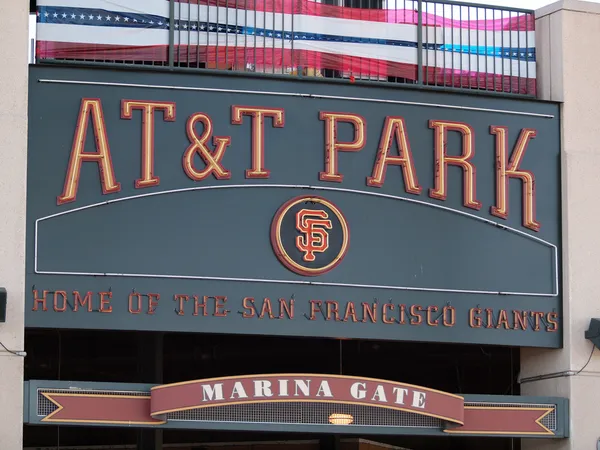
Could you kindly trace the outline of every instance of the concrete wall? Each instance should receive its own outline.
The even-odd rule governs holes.
[[[600,419],[598,415],[598,404],[600,400],[600,351],[596,350],[586,367],[594,345],[583,336],[591,317],[600,317],[600,216],[597,193],[600,189],[600,66],[597,58],[600,39],[600,4],[571,0],[564,0],[537,11],[536,32],[538,59],[539,95],[544,99],[564,102],[561,113],[562,135],[563,267],[564,316],[564,349],[559,351],[522,350],[521,371],[522,393],[532,395],[554,395],[570,397],[570,417],[571,439],[558,441],[525,441],[524,449],[594,450],[600,435]]]
[[[22,351],[24,336],[24,276],[26,172],[28,75],[27,59],[28,49],[28,24],[29,4],[25,1],[0,1],[0,15],[2,22],[0,29],[0,59],[2,66],[0,74],[0,285],[8,291],[8,307],[6,323],[0,323],[0,342],[12,351]],[[2,419],[0,423],[0,450],[22,450],[22,415],[23,357],[7,352],[0,345],[0,407]]]

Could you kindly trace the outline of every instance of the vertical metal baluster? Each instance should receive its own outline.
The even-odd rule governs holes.
[[[182,7],[181,2],[179,2],[177,28],[177,46],[178,44],[177,51],[177,66],[180,67],[181,65],[181,38],[181,33],[180,29],[181,25],[181,21],[182,13],[181,15]]]
[[[238,58],[239,44],[238,40],[239,32],[239,4],[238,0],[235,0],[235,25],[234,29],[235,33],[235,47],[233,61],[232,70],[238,71]]]
[[[476,89],[481,89],[480,82],[480,54],[479,37],[480,33],[479,14],[479,7],[476,10],[476,22],[477,26],[476,31]]]
[[[266,73],[266,43],[267,33],[266,14],[267,16],[266,10],[267,12],[266,4],[267,0],[262,0],[263,4],[263,23],[262,27],[263,49],[263,54],[262,58],[263,62],[263,73]]]
[[[446,55],[447,51],[446,44],[446,15],[445,17],[446,4],[442,4],[442,18],[441,16],[442,24],[441,28],[442,32],[442,77],[443,75],[442,84],[445,87],[447,83],[447,74]]]
[[[211,28],[210,19],[210,5],[209,1],[207,1],[206,8],[207,15],[206,20],[206,37],[205,58],[205,68],[208,68],[210,49],[210,31],[211,33],[210,26]]]
[[[454,35],[454,26],[453,28],[454,20],[454,8],[451,4],[450,7],[450,14],[451,16],[450,21],[451,25],[450,29],[451,47],[451,87],[454,87],[454,62],[455,58]]]
[[[197,4],[196,32],[196,41],[197,39],[196,46],[196,68],[200,68],[200,20],[201,10],[200,8],[201,6],[199,1]]]
[[[360,8],[362,9],[361,13],[361,17],[366,12],[367,17],[367,21],[370,21],[371,17],[371,0],[361,0]],[[368,55],[369,57],[365,58],[361,57],[362,60],[366,59],[366,63],[364,66],[367,73],[365,74],[364,79],[370,81],[372,75],[371,60],[374,59],[370,57],[372,55]],[[370,38],[367,38],[367,42],[369,42]],[[363,64],[361,64],[361,69],[362,71]],[[362,72],[361,74],[361,79],[363,79]],[[363,2],[367,4],[363,6]],[[351,9],[354,6],[351,4]]]
[[[295,57],[294,56],[294,17],[296,14],[296,6],[295,8],[296,3],[292,1],[292,16],[291,31],[290,35],[291,39],[290,44],[291,50],[290,55],[292,58],[292,69],[296,66],[296,76],[300,75],[299,74],[299,69],[298,64]],[[283,36],[285,39],[285,32]]]
[[[174,19],[175,9],[174,4],[174,0],[169,0],[169,46],[168,65],[173,68],[174,64],[174,23],[175,23]]]
[[[254,54],[254,58],[253,71],[255,72],[257,71],[256,67],[257,59],[256,51],[257,53],[257,44],[256,42],[258,30],[257,17],[257,7],[256,2],[259,0],[253,0],[254,12],[254,23],[253,30],[254,28],[253,37],[253,42],[254,48],[253,52]]]
[[[248,43],[248,35],[249,31],[248,22],[248,1],[250,0],[244,0],[244,13],[245,17],[244,22],[244,57],[243,55],[244,61],[244,71],[248,70],[247,69],[248,59],[247,55]]]
[[[423,29],[422,27],[423,45],[425,56],[424,72],[425,84],[428,84],[429,80],[429,62],[428,39],[428,35],[427,31],[428,21],[427,15],[426,13],[428,9],[427,7],[427,3],[424,3],[424,7],[423,10],[425,19]]]
[[[272,30],[270,30],[271,34],[272,44],[272,64],[271,62],[272,68],[272,73],[275,74],[275,60],[276,62],[275,53],[275,42],[276,32],[275,27],[276,29],[276,23],[275,19],[276,15],[276,11],[275,6],[276,0],[273,0],[273,9],[272,13],[273,17],[272,24]]]
[[[216,36],[216,46],[215,69],[219,70],[219,55],[220,47],[219,38],[220,36],[219,32],[220,24],[220,11],[219,5],[217,0],[216,5],[216,22],[215,26]]]
[[[417,66],[418,70],[417,77],[417,83],[422,85],[423,79],[423,72],[422,74],[423,66],[423,56],[422,52],[423,48],[422,35],[422,0],[418,0],[417,7]]]
[[[517,61],[518,65],[517,70],[517,93],[520,93],[521,81],[521,40],[520,36],[521,32],[521,23],[520,18],[517,12]],[[513,75],[512,70],[511,71],[511,75]]]
[[[463,48],[463,40],[462,42],[463,34],[463,30],[462,13],[463,7],[459,5],[459,59],[460,57],[459,66],[459,88],[463,88],[463,61],[464,55]]]
[[[396,83],[400,80],[398,80],[398,75],[393,69],[393,62],[390,61],[387,63],[389,68],[388,71],[388,77],[390,73],[393,73],[392,78]],[[394,23],[396,28],[399,27],[398,16],[398,8],[399,10],[398,0],[394,0],[395,17],[395,21]],[[403,18],[402,23],[406,23],[406,8],[404,7],[403,14]],[[404,5],[405,7],[405,1],[407,0],[404,0]]]
[[[471,61],[472,61],[472,53],[473,55],[471,44],[472,25],[471,16],[471,8],[467,6],[467,18],[468,48],[468,64],[467,68],[468,74],[468,88],[472,90],[472,83],[473,73]]]
[[[281,24],[281,73],[284,74],[285,68],[285,38],[284,40],[285,34],[285,1],[287,0],[282,0]]]
[[[187,28],[185,28],[187,31],[187,42],[188,40],[187,47],[186,55],[187,59],[187,67],[190,67],[190,59],[191,37],[191,5],[189,1],[188,2],[188,14],[186,22]]]
[[[438,15],[437,15],[439,3],[434,3],[434,21],[433,32],[434,36],[433,51],[434,57],[433,80],[433,85],[436,86],[439,84],[438,81],[439,72],[437,64],[438,64],[437,59],[438,53],[437,30],[438,32],[437,23]]]
[[[495,26],[496,10],[492,10],[493,19],[492,20],[492,27],[493,25],[492,36],[493,41],[492,44],[492,60],[493,66],[492,70],[493,88],[493,92],[497,91],[496,83],[497,79],[496,72],[496,60],[497,62],[496,53],[496,33]],[[486,32],[487,30],[487,21],[486,23]],[[488,73],[489,75],[489,70]]]
[[[226,14],[225,23],[225,42],[226,46],[225,51],[225,70],[228,70],[229,64],[229,47],[228,43],[229,39],[229,30],[230,26],[229,21],[229,0],[225,0],[226,10],[225,9]]]
[[[501,63],[501,80],[502,92],[506,92],[505,85],[504,71],[505,63],[505,56],[506,48],[504,42],[504,36],[505,34],[503,25],[504,15],[504,10],[500,10],[501,16],[501,22],[500,20],[501,28],[501,50],[502,54]]]
[[[525,91],[526,94],[530,94],[529,87],[529,66],[530,62],[529,49],[529,26],[531,14],[527,13],[526,12],[525,39],[526,40],[525,47],[526,72]]]

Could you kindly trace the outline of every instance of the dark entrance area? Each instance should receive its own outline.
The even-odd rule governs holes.
[[[430,344],[398,342],[271,337],[236,335],[97,331],[27,330],[25,379],[137,383],[168,383],[225,376],[280,373],[310,373],[350,375],[403,382],[457,394],[517,395],[518,349],[495,346]],[[519,439],[497,438],[406,436],[374,434],[370,436],[329,435],[294,433],[281,424],[271,433],[171,429],[160,431],[136,428],[54,426],[26,426],[24,432],[24,448],[80,449],[101,446],[105,448],[181,450],[279,450],[285,448],[297,450],[377,450],[381,449],[440,450],[469,449],[504,450],[519,450]]]

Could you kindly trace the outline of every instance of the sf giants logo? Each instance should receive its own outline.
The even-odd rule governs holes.
[[[303,259],[309,262],[315,261],[315,252],[323,253],[329,248],[329,233],[327,230],[332,230],[332,223],[326,211],[318,210],[301,209],[296,215],[296,228],[303,234],[296,237],[296,246],[300,252],[304,252]]]

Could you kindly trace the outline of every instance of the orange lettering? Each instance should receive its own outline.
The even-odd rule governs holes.
[[[356,152],[361,150],[366,144],[366,121],[360,116],[355,114],[345,113],[320,112],[320,120],[325,121],[325,171],[319,173],[319,178],[321,181],[342,182],[344,176],[338,173],[338,151],[351,152]],[[337,139],[338,132],[337,128],[339,122],[349,123],[353,126],[354,132],[354,140],[350,142],[338,142]]]
[[[513,315],[514,329],[516,330],[520,329],[522,330],[526,330],[528,322],[527,318],[527,314],[526,312],[522,312],[515,310],[513,310]]]
[[[290,299],[289,304],[287,303],[286,299],[280,298],[279,301],[279,309],[280,313],[279,318],[284,318],[286,314],[289,319],[293,319],[294,317],[294,302],[295,304],[294,298]]]
[[[269,108],[240,106],[232,105],[232,118],[231,123],[235,125],[241,125],[243,122],[243,115],[249,115],[251,119],[252,133],[251,131],[252,141],[251,149],[252,161],[251,169],[246,170],[246,178],[269,178],[270,171],[264,168],[265,162],[264,121],[265,117],[271,117],[273,127],[278,128],[283,128],[285,123],[284,112],[283,108]]]
[[[151,315],[155,314],[155,312],[159,303],[158,303],[160,299],[160,294],[150,293],[148,295],[148,309],[147,314]]]
[[[74,298],[74,311],[77,312],[79,308],[79,306],[85,307],[87,304],[87,308],[88,312],[92,312],[92,292],[88,291],[83,299],[82,299],[80,294],[77,290],[73,292]]]
[[[128,302],[128,309],[129,313],[133,314],[137,314],[141,313],[142,307],[142,298],[140,294],[138,293],[132,293],[129,295]],[[134,300],[133,302],[134,296],[137,300],[137,304],[134,308]]]
[[[66,177],[62,194],[56,198],[59,205],[75,201],[79,184],[82,162],[94,162],[98,164],[100,178],[102,189],[104,195],[119,192],[121,188],[120,183],[116,182],[106,130],[102,107],[100,99],[91,99],[83,98],[82,100],[76,128]],[[90,116],[92,120],[96,146],[96,152],[84,152]]]
[[[188,302],[189,300],[189,295],[174,294],[174,301],[178,303],[178,308],[174,311],[176,311],[177,315],[183,316],[184,314],[184,302]]]
[[[48,291],[44,290],[42,293],[43,296],[40,299],[38,296],[38,292],[37,290],[33,290],[33,295],[34,299],[32,311],[38,311],[38,304],[40,304],[42,308],[42,311],[47,311],[47,306],[46,304]]]
[[[53,307],[55,312],[62,312],[66,311],[67,305],[67,295],[66,291],[55,291],[54,294],[54,298]],[[62,299],[62,303],[59,307],[59,303],[58,299],[59,295]]]
[[[471,161],[475,153],[474,140],[474,132],[471,127],[467,124],[456,122],[430,120],[429,127],[434,129],[435,175],[435,188],[431,189],[429,195],[433,198],[443,200],[447,199],[447,167],[450,165],[461,167],[463,171],[463,202],[464,206],[478,210],[481,208],[481,202],[476,200],[476,170]],[[449,156],[447,153],[447,135],[448,131],[458,131],[462,136],[462,152],[460,156]]]
[[[547,319],[548,325],[545,329],[549,332],[557,332],[558,330],[558,313],[554,312],[552,312],[547,314]]]
[[[112,313],[113,310],[111,304],[110,306],[110,302],[112,298],[112,292],[101,292],[99,293],[100,301],[100,305],[99,312],[104,313]]]
[[[199,310],[202,309],[202,313],[203,317],[208,315],[207,306],[207,301],[208,297],[207,296],[203,296],[203,301],[201,304],[199,301],[199,297],[196,295],[193,296],[194,302],[194,309],[193,316],[198,316],[199,314]]]
[[[509,184],[510,178],[516,178],[522,180],[523,226],[539,232],[541,225],[536,220],[536,201],[535,178],[531,171],[521,170],[519,167],[522,162],[530,140],[536,137],[536,131],[532,129],[522,129],[508,163],[508,127],[490,126],[490,133],[496,136],[496,206],[491,207],[491,214],[507,220],[509,205]]]
[[[243,318],[251,318],[256,316],[256,310],[254,306],[254,302],[255,302],[254,298],[250,297],[245,297],[243,300],[243,305],[244,311],[242,315]]]
[[[142,156],[141,177],[135,181],[135,188],[141,188],[159,185],[160,178],[154,174],[154,112],[157,110],[163,110],[163,120],[172,122],[175,121],[175,102],[150,101],[122,100],[121,105],[121,119],[132,119],[133,111],[137,109],[142,110]]]
[[[213,128],[211,119],[208,115],[201,113],[195,113],[188,118],[186,129],[188,138],[191,143],[186,150],[183,157],[183,167],[185,172],[189,178],[195,181],[199,181],[203,180],[212,174],[218,180],[227,179],[231,179],[231,173],[220,164],[227,147],[231,142],[231,137],[213,137],[213,141],[215,148],[214,153],[209,149],[206,143],[212,134]],[[198,171],[194,165],[194,158],[197,153],[202,158],[206,166],[202,171]],[[202,135],[198,137],[196,133],[195,126],[199,121],[205,126]]]
[[[384,128],[382,133],[376,160],[371,177],[367,177],[367,186],[381,187],[384,183],[387,169],[387,165],[397,165],[401,166],[404,179],[405,188],[406,192],[414,194],[420,194],[422,190],[419,185],[417,176],[413,161],[411,147],[407,136],[405,122],[402,117],[391,117],[387,116],[385,120]],[[398,156],[393,156],[389,154],[391,148],[395,137],[398,147]]]
[[[225,305],[227,301],[227,297],[223,296],[216,296],[214,297],[215,301],[215,311],[213,315],[216,317],[226,317],[229,312],[229,310],[225,310]]]

